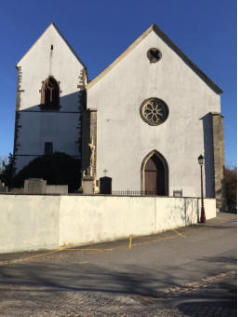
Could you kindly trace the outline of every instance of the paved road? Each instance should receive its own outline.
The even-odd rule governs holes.
[[[7,316],[236,316],[236,218],[234,214],[222,213],[215,219],[210,221],[205,225],[199,225],[167,232],[156,236],[133,239],[132,249],[128,249],[128,241],[124,241],[85,248],[70,249],[52,254],[13,254],[0,256],[0,316]],[[8,264],[3,265],[6,260],[13,261]],[[14,264],[15,259],[20,261]]]

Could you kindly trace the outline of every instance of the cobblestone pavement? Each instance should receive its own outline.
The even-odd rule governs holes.
[[[226,317],[236,317],[236,272],[232,271],[207,278],[199,282],[189,283],[180,287],[170,288],[161,293],[159,297],[155,297],[136,295],[117,295],[87,292],[82,293],[78,292],[55,289],[50,291],[43,287],[25,286],[8,285],[7,290],[2,287],[0,288],[1,296],[0,306],[1,316],[104,316],[162,316],[167,317],[171,316],[178,317],[187,316],[198,317],[202,316],[211,317],[215,316]],[[227,293],[232,292],[231,296],[224,296],[224,287]]]
[[[129,251],[124,242],[94,248],[77,251],[56,253],[40,257],[23,259],[22,255],[17,255],[16,259],[22,259],[22,262],[5,265],[0,266],[0,316],[37,316],[144,316],[180,317],[185,316],[195,317],[200,316],[213,317],[211,316],[230,317],[237,316],[236,303],[236,260],[234,254],[235,243],[231,246],[233,242],[235,216],[222,215],[215,220],[208,222],[207,227],[180,229],[172,237],[171,232],[160,235],[157,240],[153,236],[134,241],[134,249]],[[4,255],[0,260],[14,260],[14,255]],[[197,249],[204,241],[208,242],[203,248]],[[218,249],[214,251],[216,245],[221,245]],[[228,248],[232,249],[228,252],[223,252]],[[194,248],[199,250],[194,253]]]

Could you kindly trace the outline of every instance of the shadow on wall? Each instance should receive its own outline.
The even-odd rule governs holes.
[[[21,105],[20,107],[19,105],[17,110],[22,111],[34,111],[45,112],[43,111],[50,112],[68,112],[66,111],[73,112],[82,111],[86,109],[86,104],[87,96],[85,91],[81,90],[74,93],[69,94],[60,96],[56,105],[46,105],[41,103],[41,97],[39,93],[39,104],[36,104],[31,106],[26,109],[21,109]],[[20,92],[23,93],[25,92]]]
[[[73,192],[77,191],[80,185],[81,173],[81,164],[80,160],[74,158],[64,153],[55,152],[50,155],[43,155],[34,159],[21,170],[19,172],[12,180],[12,185],[19,188],[24,186],[24,193],[36,193],[40,194],[51,193],[64,193],[68,191],[62,187],[55,188],[48,185],[68,185],[69,190],[69,192]],[[10,191],[15,193],[15,188]]]
[[[85,111],[86,105],[86,91],[79,91],[74,93],[63,96],[59,98],[59,105],[52,107],[43,106],[40,103],[25,110],[21,110],[20,104],[22,100],[19,100],[18,105],[19,109],[16,114],[14,149],[14,166],[18,168],[17,159],[21,159],[26,158],[26,163],[23,167],[33,160],[38,157],[44,155],[44,146],[51,144],[52,152],[58,151],[54,147],[54,142],[59,144],[61,142],[63,148],[67,149],[63,152],[71,156],[78,146],[78,154],[73,156],[78,158],[80,156],[82,148],[82,115]],[[39,142],[39,137],[43,143],[45,138],[45,144],[42,144],[42,148],[37,149],[37,153],[32,153],[31,146]],[[39,126],[39,130],[32,129],[32,124],[34,127],[34,122]],[[23,135],[31,136],[31,141],[24,139]],[[29,149],[25,152],[21,151],[23,144],[25,148]],[[75,126],[70,125],[70,119],[73,119],[73,123]],[[43,177],[40,175],[32,175],[32,177]],[[72,150],[70,154],[67,150],[70,147]],[[29,142],[27,145],[23,143],[25,142]],[[39,95],[39,102],[40,100],[40,93]],[[28,122],[29,120],[29,124],[25,124]],[[36,134],[34,136],[34,130]]]
[[[174,224],[173,228],[186,226],[200,222],[200,217],[199,219],[200,211],[199,198],[184,198],[178,199],[180,198],[173,198],[175,199],[174,203],[173,208],[169,208],[166,214],[166,221],[171,224]],[[171,226],[167,228],[169,229],[167,230],[171,230]]]
[[[34,120],[41,123],[40,130],[36,136],[36,140],[40,135],[42,136],[45,132],[46,141],[48,136],[47,133],[50,129],[57,129],[57,139],[65,139],[65,134],[68,130],[62,125],[62,129],[56,126],[56,122],[60,125],[60,124],[64,124],[62,118],[65,114],[66,122],[68,123],[67,115],[73,115],[77,116],[77,123],[75,127],[78,137],[74,140],[69,140],[70,144],[72,141],[78,144],[79,152],[81,149],[81,125],[82,127],[81,119],[81,115],[84,111],[86,107],[86,93],[81,91],[74,93],[70,94],[60,97],[58,107],[45,106],[43,107],[40,103],[23,110],[22,111],[20,106],[17,110],[15,125],[14,153],[21,152],[21,146],[19,138],[19,134],[23,131],[23,126],[22,117],[26,114],[32,114],[35,116],[29,117],[30,122],[29,126],[24,125],[24,131],[31,136],[34,130],[30,128],[33,123],[34,125]],[[32,155],[37,156],[42,155],[42,149],[40,148],[38,153],[32,153]],[[36,118],[37,114],[45,114],[45,123],[42,117]],[[53,115],[57,117],[56,121],[54,126]],[[22,155],[29,153],[21,153]],[[29,131],[26,131],[28,127]],[[35,143],[33,141],[31,145]]]
[[[184,208],[185,226],[192,224],[193,223],[194,223],[193,219],[197,219],[196,220],[198,224],[200,220],[199,217],[199,199],[196,199],[196,202],[194,199],[184,198]],[[191,215],[189,218],[188,214],[188,210],[191,210],[190,215]]]
[[[201,119],[203,123],[204,148],[204,154],[205,164],[204,168],[205,174],[205,197],[209,198],[213,198],[215,194],[214,191],[214,171],[213,164],[214,166],[213,159],[213,140],[212,123],[210,114],[209,113],[202,117]]]

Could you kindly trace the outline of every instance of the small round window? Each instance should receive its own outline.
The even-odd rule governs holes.
[[[162,124],[167,118],[168,116],[168,108],[166,104],[161,100],[157,98],[149,98],[144,101],[141,106],[140,111],[143,120],[150,125],[155,126]]]
[[[147,57],[150,62],[151,63],[155,63],[159,61],[161,59],[162,55],[160,51],[156,48],[150,48],[147,52]]]

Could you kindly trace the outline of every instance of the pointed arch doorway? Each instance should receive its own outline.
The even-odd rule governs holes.
[[[168,166],[166,161],[162,155],[156,151],[152,151],[144,160],[142,166],[142,181],[143,191],[146,195],[150,195],[167,196],[168,194]]]

